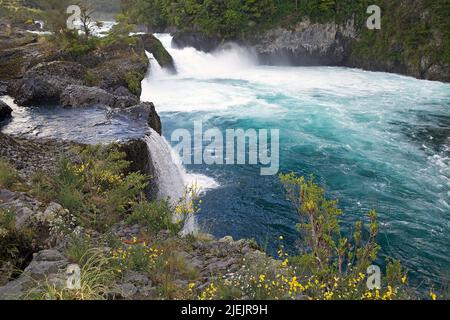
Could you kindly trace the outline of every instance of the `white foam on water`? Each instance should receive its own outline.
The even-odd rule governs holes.
[[[215,180],[206,176],[187,172],[183,166],[180,157],[171,147],[165,138],[161,136],[153,130],[145,138],[155,172],[158,188],[158,199],[168,199],[174,206],[185,194],[185,190],[194,185],[198,188],[200,193],[219,186]],[[190,234],[197,232],[197,225],[194,216],[190,216],[185,223],[183,234]],[[174,216],[175,222],[181,218]]]
[[[150,134],[145,137],[146,142],[152,159],[151,159],[157,174],[158,186],[159,186],[158,197],[162,199],[170,198],[173,201],[177,201],[183,196],[186,187],[190,187],[194,184],[203,192],[218,187],[219,185],[214,179],[200,174],[190,173],[186,171],[179,156],[173,149],[165,138],[161,136],[153,130],[151,130]]]
[[[174,59],[178,73],[174,75],[163,70],[150,54],[151,66],[150,75],[143,82],[142,100],[154,101],[159,112],[221,111],[242,106],[261,106],[250,111],[255,117],[261,117],[260,111],[266,109],[263,100],[259,98],[261,94],[272,95],[282,94],[307,102],[313,94],[327,93],[339,98],[377,97],[388,94],[408,96],[412,102],[419,97],[423,97],[435,92],[436,82],[422,81],[398,75],[363,71],[355,69],[328,67],[283,67],[258,65],[256,55],[250,50],[232,43],[213,53],[205,53],[189,47],[181,49],[171,48],[172,37],[167,34],[157,34],[157,36]],[[326,104],[339,113],[345,113],[353,107],[330,101]],[[381,114],[390,110],[378,110]],[[270,117],[270,113],[264,114]]]

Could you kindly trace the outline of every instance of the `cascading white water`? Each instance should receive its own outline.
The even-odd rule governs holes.
[[[158,187],[158,193],[157,195],[159,199],[168,199],[174,206],[185,194],[186,189],[194,185],[198,188],[200,192],[204,192],[209,189],[219,186],[213,179],[202,175],[193,174],[186,171],[179,156],[171,147],[167,140],[151,129],[150,133],[145,138],[147,146],[155,172],[155,177]],[[192,233],[196,231],[195,217],[190,216],[185,223],[183,233]],[[174,216],[175,222],[183,217]]]
[[[200,190],[202,192],[218,187],[217,182],[213,179],[200,174],[190,173],[187,172],[183,165],[180,157],[171,147],[167,140],[152,129],[151,130],[150,134],[145,137],[149,152],[151,156],[153,164],[157,174],[156,180],[157,178],[159,189],[158,194],[158,198],[164,199],[169,198],[175,202],[183,196],[186,188],[195,184]]]
[[[157,180],[158,190],[158,198],[162,199],[165,198],[170,198],[171,202],[175,202],[183,196],[185,186],[184,171],[176,159],[174,159],[171,149],[167,141],[161,136],[153,130],[151,130],[150,134],[145,137],[145,140],[147,144],[149,153],[154,167],[156,176],[153,178]]]
[[[195,184],[201,192],[218,187],[218,183],[212,178],[203,175],[187,172],[183,165],[180,157],[171,147],[168,141],[154,132],[146,139],[147,141],[154,165],[158,173],[158,181],[160,188],[158,198],[170,198],[175,202],[182,196],[186,188]],[[149,88],[147,84],[155,79],[161,78],[166,72],[158,64],[151,53],[147,52],[147,55],[150,61],[151,66],[149,75],[143,81],[143,90],[141,98],[142,101],[154,101],[155,95],[155,91]],[[171,159],[170,164],[168,160]]]
[[[159,112],[172,111],[180,112],[193,111],[225,110],[230,107],[250,103],[257,98],[251,90],[235,87],[235,91],[229,92],[227,84],[211,82],[211,79],[244,79],[257,65],[257,58],[251,51],[230,43],[225,49],[212,53],[202,52],[190,47],[177,49],[171,47],[172,36],[165,34],[156,34],[158,38],[174,59],[178,73],[174,75],[161,68],[154,58],[149,54],[151,65],[151,74],[142,83],[143,90],[141,100],[158,102],[156,106]]]

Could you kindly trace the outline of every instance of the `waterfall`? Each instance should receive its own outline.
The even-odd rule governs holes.
[[[191,187],[194,183],[201,193],[219,186],[217,182],[212,178],[200,174],[188,173],[184,167],[180,157],[172,148],[167,140],[152,130],[150,134],[145,138],[153,165],[155,172],[155,177],[158,188],[157,198],[162,199],[170,199],[171,204],[176,204],[180,198],[184,195],[186,188]],[[181,99],[185,99],[190,95],[183,92],[175,94],[176,88],[171,89],[163,85],[164,80],[170,80],[177,76],[161,68],[151,53],[146,52],[151,64],[150,71],[146,78],[142,81],[142,101],[159,101],[159,94],[177,96]],[[195,219],[188,219],[185,226],[184,233],[190,233],[195,232],[196,226]],[[163,37],[161,40],[166,49],[173,51],[170,47],[170,37]],[[188,50],[196,59],[200,59],[204,56],[194,50]],[[157,104],[156,107],[159,112],[164,112],[164,108]],[[211,61],[211,65],[216,64],[216,61]],[[174,55],[176,60],[181,57]],[[177,216],[173,218],[177,221]],[[188,64],[192,66],[196,64]]]
[[[175,155],[166,139],[151,129],[150,134],[145,137],[148,149],[155,171],[155,175],[154,179],[156,179],[158,187],[158,199],[165,199],[170,198],[171,203],[178,201],[183,195],[185,186],[184,171]]]
[[[167,140],[152,129],[150,133],[144,137],[153,166],[156,182],[158,188],[157,199],[168,199],[172,205],[176,205],[184,195],[186,189],[194,184],[199,188],[200,193],[207,191],[207,190],[218,186],[214,179],[198,174],[188,173],[182,164],[181,158],[171,147]],[[195,217],[190,216],[185,224],[182,234],[188,234],[196,232],[196,226]],[[174,221],[179,221],[181,217],[174,216]]]
[[[228,44],[223,48],[212,53],[202,52],[190,47],[179,49],[171,47],[172,36],[165,34],[155,34],[173,58],[177,69],[177,74],[175,75],[161,68],[151,54],[147,53],[151,63],[150,74],[142,83],[142,93],[141,100],[154,102],[158,112],[175,112],[198,111],[225,110],[230,107],[251,103],[256,97],[250,88],[244,89],[235,85],[231,93],[228,89],[226,80],[238,81],[256,73],[254,71],[257,66],[257,58],[255,54],[246,48],[233,44]],[[215,83],[210,81],[213,79],[221,79],[226,81]]]

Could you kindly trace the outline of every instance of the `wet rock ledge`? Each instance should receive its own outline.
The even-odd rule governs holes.
[[[129,41],[122,41],[106,45],[100,45],[95,49],[84,54],[76,55],[65,52],[52,45],[51,39],[32,34],[17,28],[6,28],[4,24],[0,24],[0,96],[6,93],[14,98],[17,105],[26,106],[45,104],[61,104],[67,107],[81,107],[94,104],[108,106],[114,108],[127,108],[138,104],[141,91],[141,82],[147,74],[149,67],[149,61],[145,51],[150,52],[163,68],[175,72],[175,66],[172,58],[159,41],[151,34],[130,37]]]

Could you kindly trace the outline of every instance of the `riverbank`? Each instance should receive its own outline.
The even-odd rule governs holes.
[[[261,63],[272,65],[311,66],[333,66],[359,68],[370,71],[389,72],[435,81],[450,82],[450,41],[449,26],[447,17],[450,12],[450,5],[446,2],[435,2],[427,0],[419,0],[406,3],[384,0],[373,3],[361,0],[338,4],[331,1],[325,3],[309,0],[298,2],[269,0],[250,5],[245,2],[240,2],[224,5],[220,4],[191,6],[180,2],[175,9],[166,1],[155,4],[153,10],[160,13],[160,19],[151,19],[151,14],[144,15],[145,7],[142,0],[132,0],[124,8],[124,13],[131,21],[148,22],[150,29],[158,31],[164,30],[174,35],[174,44],[180,48],[190,46],[208,53],[230,41],[253,48],[258,55]],[[367,21],[374,17],[374,12],[366,13],[370,5],[376,5],[380,10],[380,29],[368,29]],[[142,7],[142,13],[133,10]]]
[[[236,242],[228,236],[218,241],[208,234],[198,233],[186,237],[178,236],[184,222],[172,223],[173,214],[180,211],[158,196],[163,182],[158,177],[153,158],[163,151],[154,149],[163,146],[156,144],[150,149],[144,138],[124,138],[123,132],[114,137],[105,123],[117,116],[122,122],[111,125],[149,126],[153,131],[142,130],[142,134],[162,134],[161,122],[152,103],[145,102],[139,103],[140,81],[148,73],[149,62],[146,50],[170,73],[176,72],[170,56],[158,40],[149,34],[131,37],[112,45],[97,47],[75,56],[55,47],[44,38],[28,34],[19,28],[1,38],[10,44],[1,46],[1,80],[4,87],[3,94],[10,94],[16,102],[7,97],[2,104],[2,128],[15,134],[0,133],[0,275],[0,299],[194,299],[222,275],[240,270],[247,261],[262,260],[264,264],[276,262],[259,251],[255,243],[244,240]],[[81,268],[81,290],[70,291],[66,286],[67,266],[76,262]],[[83,128],[83,117],[90,112],[97,128]],[[70,176],[84,182],[84,188],[69,181],[64,178]],[[10,43],[13,34],[19,40],[23,35],[27,40]],[[108,136],[97,136],[102,130],[105,125]],[[120,138],[120,142],[110,146],[106,143]],[[96,141],[104,142],[104,146],[91,146]],[[105,270],[99,275],[94,269],[100,267]],[[168,158],[160,161],[171,162],[170,154],[164,153]],[[129,72],[133,72],[136,76],[130,81]],[[65,109],[60,106],[49,107],[48,104],[61,104]],[[76,166],[83,166],[81,171],[73,170]],[[84,126],[89,126],[90,121],[86,117]],[[172,205],[180,206],[175,198]],[[32,122],[26,120],[30,116],[34,117]],[[183,174],[177,170],[171,174]],[[61,119],[54,118],[59,112]],[[71,119],[78,113],[78,119]]]

